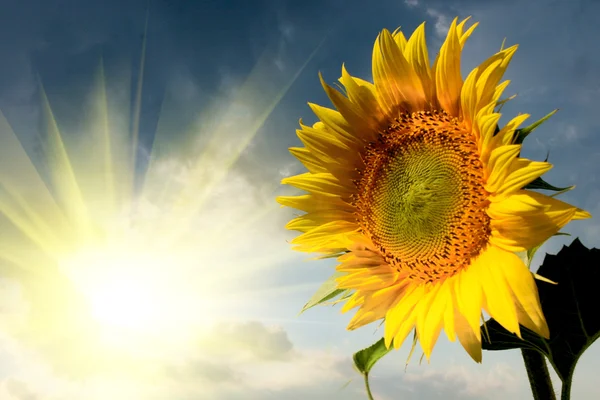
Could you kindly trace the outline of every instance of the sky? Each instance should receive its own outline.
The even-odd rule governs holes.
[[[301,144],[295,134],[300,117],[308,124],[316,121],[306,102],[330,105],[319,83],[319,71],[329,84],[339,79],[342,62],[352,74],[370,80],[372,47],[379,30],[400,27],[408,34],[425,20],[430,55],[436,53],[454,16],[481,23],[465,46],[462,62],[463,75],[501,48],[502,41],[520,46],[504,78],[512,81],[505,93],[518,95],[502,109],[502,122],[523,111],[536,120],[558,107],[559,112],[527,139],[522,156],[555,164],[545,179],[556,186],[578,185],[561,198],[599,216],[600,123],[597,118],[600,99],[600,55],[597,50],[599,3],[591,0],[474,1],[381,0],[377,2],[353,0],[223,0],[0,1],[0,57],[0,108],[7,122],[0,120],[0,181],[21,193],[23,201],[45,219],[52,232],[42,235],[41,227],[24,239],[4,217],[0,220],[1,248],[27,267],[14,269],[3,257],[0,267],[0,400],[162,399],[365,399],[362,377],[352,369],[352,353],[378,340],[382,334],[374,324],[349,333],[345,328],[351,316],[334,307],[316,307],[298,316],[303,305],[335,268],[335,260],[310,260],[310,255],[293,253],[288,242],[294,235],[283,228],[294,212],[276,205],[274,196],[290,192],[278,182],[303,170],[286,149]],[[442,334],[429,364],[415,355],[405,371],[410,343],[385,357],[372,371],[371,386],[376,399],[529,399],[531,395],[519,351],[484,352],[482,365],[474,363],[458,343],[450,343]],[[594,372],[600,368],[600,344],[595,344],[584,354],[575,371],[572,398],[585,400],[600,398]],[[115,254],[102,254],[86,240],[96,236],[85,230],[89,219],[102,221],[119,235],[114,244]],[[600,223],[596,218],[571,223],[565,230],[589,247],[599,247]],[[533,268],[573,239],[561,236],[548,241],[534,259]],[[52,198],[76,217],[77,228],[63,228],[60,214],[45,201]],[[56,268],[37,247],[68,242],[56,255],[61,261]],[[124,137],[137,131],[136,159],[131,161]],[[106,132],[111,132],[112,159],[103,159]],[[112,209],[103,206],[114,193],[120,199]],[[92,210],[90,219],[80,213],[84,202]],[[0,200],[4,211],[18,203]],[[60,178],[75,170],[74,181]],[[116,185],[104,186],[109,175]],[[58,130],[66,147],[55,139]]]

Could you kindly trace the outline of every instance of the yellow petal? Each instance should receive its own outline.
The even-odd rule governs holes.
[[[423,285],[415,285],[409,287],[403,296],[398,298],[396,302],[388,311],[386,315],[385,330],[385,335],[384,335],[386,347],[389,347],[392,341],[399,346],[406,336],[410,331],[407,327],[406,323],[409,319],[409,317],[418,301],[422,300],[424,293],[424,289]]]
[[[341,312],[344,313],[354,308],[363,304],[364,302],[365,297],[367,293],[368,292],[358,291],[352,294],[346,301],[342,308],[341,307]]]
[[[330,209],[342,209],[348,212],[354,212],[354,207],[339,198],[335,198],[313,194],[305,194],[307,195],[293,196],[277,196],[276,201],[281,205],[307,212],[312,212]]]
[[[407,41],[400,27],[399,26],[392,34],[393,38],[400,50],[404,53],[407,45]]]
[[[350,160],[354,158],[358,159],[360,157],[356,156],[355,157],[356,151],[345,144],[336,137],[326,132],[319,130],[300,124],[301,128],[295,132],[304,145],[320,160],[324,163],[336,162],[341,159]]]
[[[494,149],[500,146],[508,145],[514,143],[515,131],[525,120],[529,118],[530,114],[520,114],[509,121],[494,137],[490,143],[490,148]]]
[[[289,242],[295,244],[298,251],[313,252],[320,252],[339,251],[339,249],[347,248],[352,242],[353,237],[358,231],[358,226],[354,223],[343,221],[336,221],[321,225],[296,237]]]
[[[461,48],[456,29],[456,19],[454,19],[449,29],[447,37],[440,50],[438,63],[435,70],[436,80],[436,91],[438,100],[441,107],[451,115],[456,117],[460,116],[459,111],[459,105],[460,95],[463,83],[460,70],[460,64]]]
[[[487,157],[491,151],[489,149],[489,145],[494,135],[499,120],[501,116],[499,113],[494,113],[482,116],[477,119],[475,132],[478,134],[479,149],[481,153],[481,159],[485,166],[489,163],[489,157]]]
[[[325,83],[321,73],[319,73],[319,76],[322,86],[330,99],[343,118],[348,122],[349,127],[352,127],[353,131],[357,137],[362,137],[362,132],[370,132],[372,124],[368,124],[368,117],[361,113],[360,109],[341,93]]]
[[[290,185],[299,189],[319,194],[323,196],[331,197],[338,196],[349,196],[352,192],[352,188],[343,186],[334,176],[328,173],[319,173],[315,174],[311,173],[302,174],[282,179],[281,183]]]
[[[469,29],[463,33],[464,26],[466,22],[470,20],[470,17],[467,17],[457,25],[457,34],[459,38],[459,42],[462,50],[466,42],[466,41],[471,35],[479,23],[477,22],[472,25]]]
[[[443,324],[444,318],[443,318],[446,307],[449,300],[449,285],[445,283],[437,284],[435,289],[427,295],[428,298],[423,300],[419,305],[419,309],[417,312],[417,330],[420,343],[427,360],[429,360],[433,349],[441,331]]]
[[[399,273],[385,265],[376,267],[364,269],[349,273],[336,279],[339,288],[344,289],[353,289],[367,291],[379,290],[387,288],[394,284],[397,280]]]
[[[552,164],[545,162],[538,162],[520,158],[513,160],[513,161],[509,169],[510,171],[498,189],[497,189],[495,194],[500,195],[509,195],[521,189],[528,184],[548,171],[552,168]]]
[[[307,103],[311,109],[329,131],[340,141],[351,148],[360,148],[362,144],[360,137],[355,135],[353,127],[349,124],[339,112],[313,103]]]
[[[526,190],[520,190],[500,201],[492,201],[487,211],[488,215],[492,218],[491,222],[492,234],[489,241],[508,251],[517,252],[532,248],[543,242],[556,233],[564,226],[573,219],[578,209],[569,204],[543,194]]]
[[[294,147],[289,149],[290,153],[295,157],[307,168],[309,172],[314,173],[324,173],[328,171],[320,159],[315,156],[308,148],[302,148]]]
[[[469,324],[459,311],[454,313],[455,318],[454,325],[455,323],[455,328],[459,341],[463,347],[475,362],[481,363],[482,359],[482,351],[480,334],[475,334],[480,332],[479,325],[475,333]]]
[[[510,83],[510,80],[505,80],[497,86],[494,92],[494,94],[491,102],[495,104],[498,102],[502,94],[506,88]]]
[[[505,263],[501,271],[505,278],[518,305],[517,310],[520,324],[537,333],[546,338],[549,338],[549,330],[541,308],[537,287],[533,278],[532,274],[524,263],[515,255],[516,260]]]
[[[479,325],[480,327],[480,318],[483,301],[483,294],[481,284],[480,272],[478,268],[474,268],[472,264],[467,269],[462,271],[456,276],[455,287],[455,298],[458,309],[455,313],[459,312],[475,334],[479,339],[480,335]]]
[[[377,95],[374,85],[368,82],[364,83],[357,78],[351,76],[343,64],[342,69],[342,76],[340,80],[346,90],[349,99],[359,110],[369,128],[366,132],[361,132],[366,141],[372,141],[376,135],[376,131],[378,127],[379,121],[383,119],[383,113],[377,101]]]
[[[593,216],[588,212],[586,211],[581,209],[577,209],[572,219],[574,220],[578,220],[587,219],[591,218]]]
[[[285,228],[289,230],[295,230],[305,232],[321,225],[332,222],[337,221],[356,222],[354,214],[345,210],[335,209],[327,209],[308,213],[291,220],[286,224]]]
[[[454,309],[456,304],[455,283],[455,278],[450,278],[444,283],[449,285],[449,295],[444,312],[443,319],[444,317],[444,330],[450,342],[454,342],[456,340],[455,331],[455,322]]]
[[[485,186],[484,186],[487,191],[494,194],[502,184],[509,171],[509,167],[518,155],[521,149],[521,145],[509,145],[507,146],[502,146],[492,150],[488,163],[486,166],[486,170],[489,174]]]
[[[348,329],[353,330],[365,325],[384,318],[388,309],[401,293],[403,288],[402,286],[394,285],[393,286],[372,292],[365,298],[365,302],[348,324]]]
[[[490,57],[471,72],[466,79],[461,92],[461,111],[465,122],[472,121],[481,109],[493,101],[495,106],[498,94],[496,86],[504,73],[517,47],[513,46]]]
[[[465,80],[461,90],[461,111],[466,130],[471,130],[474,124],[473,123],[476,114],[475,111],[477,103],[476,88],[477,77],[479,73],[479,68],[477,67],[471,71]]]
[[[404,52],[406,58],[413,68],[419,77],[421,81],[426,98],[429,99],[433,98],[435,91],[431,75],[432,74],[428,54],[425,33],[425,23],[422,23],[413,33],[407,43]]]
[[[519,257],[513,253],[501,249],[494,246],[489,246],[475,260],[471,268],[476,268],[478,269],[485,300],[486,312],[507,330],[520,336],[518,320],[512,295],[502,272],[502,268],[511,263],[523,263]]]
[[[379,95],[381,108],[386,110],[388,116],[400,109],[405,111],[422,110],[425,104],[425,96],[421,82],[413,68],[408,62],[391,35],[389,31],[383,30],[376,41],[373,54],[373,79]]]
[[[475,111],[492,101],[495,94],[497,85],[504,74],[518,47],[517,44],[498,53],[496,58],[492,57],[479,77],[477,81],[477,107]]]

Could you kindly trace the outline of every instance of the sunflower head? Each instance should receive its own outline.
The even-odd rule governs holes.
[[[373,53],[373,83],[351,76],[343,66],[340,81],[345,90],[343,94],[321,81],[336,110],[310,104],[320,121],[310,127],[301,123],[297,133],[304,146],[290,150],[308,169],[307,173],[287,178],[282,182],[309,192],[303,195],[277,198],[281,204],[302,210],[305,214],[290,221],[286,227],[302,232],[292,242],[297,250],[339,256],[337,269],[344,274],[338,280],[338,287],[353,292],[342,310],[359,307],[348,328],[353,329],[380,319],[385,319],[385,342],[398,348],[413,329],[428,359],[442,328],[452,342],[457,338],[476,362],[481,360],[480,321],[484,310],[508,330],[520,336],[520,324],[545,337],[549,335],[532,274],[515,252],[527,250],[543,242],[572,220],[591,217],[588,213],[561,201],[523,188],[551,168],[551,164],[521,158],[515,132],[528,115],[518,115],[500,129],[497,125],[501,115],[495,111],[508,81],[500,82],[504,72],[516,50],[516,46],[504,49],[488,58],[463,80],[460,73],[460,57],[463,46],[477,24],[465,30],[466,20],[458,23],[455,18],[433,66],[429,61],[423,23],[407,40],[401,31],[382,31],[375,42]]]

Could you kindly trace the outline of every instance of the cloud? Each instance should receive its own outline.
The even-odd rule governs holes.
[[[434,31],[438,38],[445,38],[450,26],[451,20],[449,16],[436,9],[430,8],[426,9],[426,14],[434,19]]]
[[[206,347],[211,347],[208,343],[223,344],[227,343],[227,349],[235,348],[239,351],[244,351],[257,360],[282,361],[287,361],[291,359],[293,346],[286,333],[282,328],[275,326],[267,326],[258,321],[249,321],[247,322],[222,322],[215,326],[208,339]]]
[[[409,7],[415,7],[419,5],[419,0],[404,0],[405,4]]]
[[[461,399],[469,398],[474,399],[501,399],[508,398],[510,394],[515,394],[520,388],[520,378],[508,364],[497,364],[487,371],[482,371],[455,365],[442,370],[427,369],[421,373],[409,372],[402,378],[408,389],[425,397],[425,393],[452,394],[452,398]]]
[[[8,379],[0,383],[0,397],[4,400],[42,400],[39,396],[30,390],[29,386],[25,383],[21,381],[13,379]]]
[[[207,383],[222,384],[226,382],[234,382],[239,380],[237,373],[234,368],[226,364],[224,360],[220,362],[197,358],[188,359],[183,365],[168,365],[164,367],[166,377],[176,382],[190,384],[194,382],[202,381],[203,385]]]

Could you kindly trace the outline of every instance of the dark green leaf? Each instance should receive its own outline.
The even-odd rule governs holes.
[[[558,111],[558,108],[536,122],[526,127],[519,129],[515,130],[515,135],[514,144],[521,144],[527,136],[539,126],[553,115]]]
[[[368,374],[377,361],[390,352],[393,347],[390,347],[390,349],[386,348],[385,343],[383,337],[380,340],[371,346],[366,348],[359,351],[353,355],[354,364],[358,371],[362,374],[368,375]]]
[[[525,252],[524,251],[525,255],[524,260],[527,266],[530,267],[532,261],[534,256],[544,243],[542,243],[530,249]],[[559,232],[552,235],[555,236],[570,236],[570,234],[565,232]]]
[[[596,284],[600,281],[600,249],[588,249],[576,238],[570,246],[564,246],[557,255],[547,255],[538,271],[539,275],[558,283],[557,285],[536,281],[542,306],[550,331],[550,339],[547,340],[522,327],[523,340],[508,332],[492,319],[486,322],[490,340],[488,341],[482,331],[482,347],[486,350],[504,350],[518,348],[529,348],[538,350],[547,357],[563,382],[570,381],[576,362],[583,353],[600,335],[600,298]]]
[[[300,314],[309,309],[315,306],[324,302],[335,298],[340,295],[347,291],[344,289],[338,289],[337,284],[335,279],[343,275],[343,273],[335,272],[331,277],[326,280],[311,298],[304,306],[300,312]]]
[[[484,324],[487,329],[487,334],[483,325],[481,326],[482,341],[482,348],[485,350],[504,350],[521,348],[537,350],[545,354],[549,353],[544,339],[535,333],[520,325],[522,339],[504,329],[495,319],[490,319]]]
[[[552,185],[543,180],[540,176],[533,181],[525,186],[524,189],[530,189],[528,190],[535,189],[547,190],[556,191],[565,191],[569,190],[573,188],[573,186],[561,188]]]

